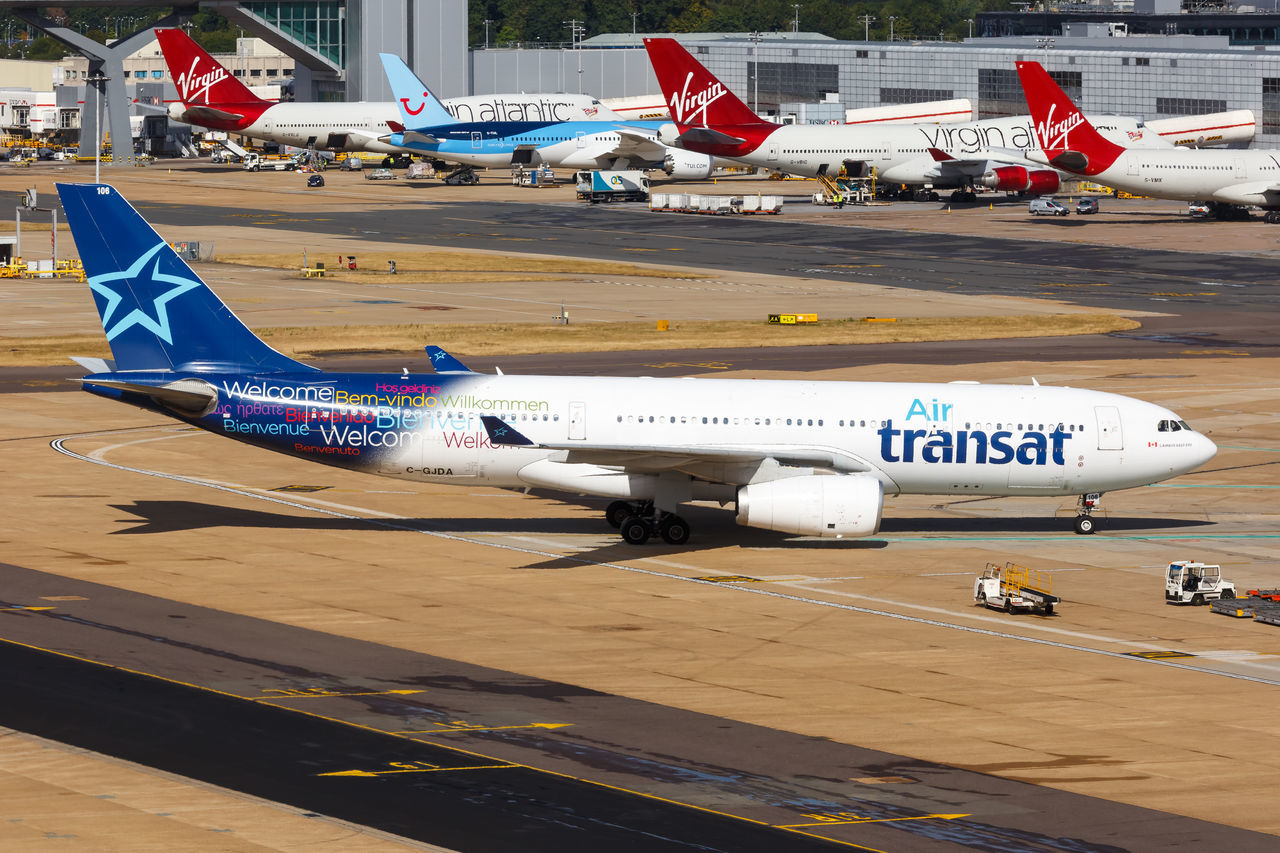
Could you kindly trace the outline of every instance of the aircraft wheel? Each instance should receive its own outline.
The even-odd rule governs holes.
[[[619,500],[609,504],[605,511],[605,517],[610,526],[616,528],[620,528],[623,522],[629,517],[635,515],[636,511],[636,507],[628,502]]]
[[[1075,533],[1082,535],[1088,535],[1094,533],[1095,529],[1095,523],[1091,517],[1086,515],[1081,515],[1076,517],[1074,524]]]
[[[668,544],[679,545],[686,543],[689,539],[690,531],[689,525],[680,517],[676,515],[668,515],[659,523],[659,533],[662,539]]]
[[[651,529],[648,522],[635,516],[629,516],[621,523],[620,532],[625,542],[632,545],[642,545],[647,542],[651,534]]]

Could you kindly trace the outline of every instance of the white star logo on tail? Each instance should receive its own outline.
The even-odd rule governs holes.
[[[124,331],[134,326],[140,326],[152,332],[169,344],[173,344],[166,304],[176,297],[201,285],[201,281],[160,273],[159,268],[160,259],[155,256],[168,245],[161,241],[137,259],[127,270],[95,276],[89,279],[90,288],[108,301],[102,312],[102,323],[108,341],[112,341]],[[118,291],[108,286],[108,282],[137,280],[144,268],[154,257],[155,262],[146,280],[168,283],[175,286],[153,299],[154,318],[137,307],[112,325],[110,320],[123,298]]]

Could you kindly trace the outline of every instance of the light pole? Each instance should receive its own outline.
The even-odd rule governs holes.
[[[758,103],[758,87],[759,65],[758,46],[763,37],[761,31],[753,31],[748,34],[748,39],[753,42],[752,58],[753,64],[753,84],[754,88],[753,101],[753,111],[759,116]]]
[[[973,31],[974,19],[970,18],[965,20],[967,20],[969,30],[968,35],[969,39],[973,37]]]
[[[637,32],[637,20],[640,13],[634,11],[629,15],[632,19],[633,27],[633,44],[636,40]]]
[[[799,14],[800,4],[791,4],[794,11],[793,27],[792,32],[798,34],[799,24],[798,16]]]
[[[875,17],[866,14],[860,17],[864,24],[864,41],[869,41],[869,25],[877,20]]]
[[[889,26],[889,40],[891,43],[894,39],[894,21],[896,20],[896,16],[888,16]]]
[[[110,78],[103,75],[100,68],[94,76],[87,78],[86,82],[94,84],[97,91],[96,106],[95,129],[95,183],[100,183],[100,173],[103,102],[105,98],[105,84]]]
[[[580,95],[582,91],[582,76],[583,72],[582,63],[582,59],[580,51],[581,43],[581,36],[585,34],[585,22],[580,22],[575,19],[563,22],[563,23],[570,28],[572,44],[578,53],[578,91]]]
[[[489,47],[489,25],[494,22],[490,19],[484,19],[482,23],[483,23],[485,30],[485,35],[484,48],[487,50]]]

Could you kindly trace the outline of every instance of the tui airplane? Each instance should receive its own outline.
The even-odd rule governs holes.
[[[738,524],[812,537],[866,537],[878,531],[885,494],[1082,496],[1075,531],[1091,534],[1099,493],[1154,483],[1193,470],[1214,456],[1216,445],[1166,408],[1124,396],[1074,388],[1012,385],[490,375],[473,372],[440,348],[427,347],[435,374],[328,373],[274,351],[247,328],[112,186],[100,184],[57,185],[114,360],[82,358],[84,391],[158,412],[217,434],[305,460],[420,482],[548,489],[613,498],[605,517],[630,544],[642,544],[654,534],[680,545],[691,533],[679,506],[697,499],[735,506]]]

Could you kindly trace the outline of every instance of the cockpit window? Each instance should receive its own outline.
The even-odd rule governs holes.
[[[1179,424],[1182,429],[1190,431],[1193,429],[1189,425],[1185,420],[1179,420],[1175,423]]]
[[[1191,429],[1183,421],[1173,420],[1161,420],[1158,424],[1158,432],[1172,432],[1179,431],[1183,429]]]

